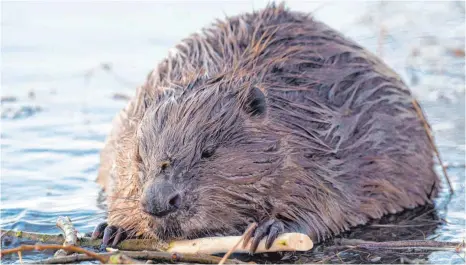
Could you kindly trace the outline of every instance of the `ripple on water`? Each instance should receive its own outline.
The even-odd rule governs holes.
[[[30,210],[23,208],[19,209],[2,209],[1,212],[2,218],[0,225],[2,229],[8,229],[26,231],[39,231],[42,233],[51,233],[55,234],[60,232],[56,226],[56,221],[59,216],[69,216],[75,226],[81,233],[90,232],[94,226],[98,223],[100,219],[104,217],[101,211],[90,211],[86,210],[76,211],[74,209],[70,211],[57,211],[49,212]]]

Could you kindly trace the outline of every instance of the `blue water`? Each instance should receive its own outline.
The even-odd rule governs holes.
[[[132,95],[135,87],[143,82],[147,74],[175,43],[217,18],[264,7],[264,1],[222,2],[124,2],[47,2],[43,1],[17,2],[2,1],[1,81],[1,227],[41,233],[58,233],[55,223],[57,216],[68,215],[80,232],[88,232],[106,217],[98,201],[100,189],[95,182],[99,161],[99,151],[110,128],[113,116],[125,105],[126,101],[114,99],[115,94]],[[431,237],[437,240],[462,241],[466,237],[465,220],[465,178],[464,29],[464,2],[362,2],[357,4],[342,2],[313,2],[291,1],[289,8],[310,12],[315,10],[315,16],[359,42],[373,52],[377,53],[405,79],[421,102],[432,126],[443,161],[452,166],[447,170],[456,192],[450,201],[446,201],[447,189],[443,190],[437,202],[440,215],[447,220]],[[436,263],[462,263],[463,259],[456,253],[439,251],[430,254],[430,261]],[[380,48],[377,37],[382,26],[385,30]],[[463,49],[463,55],[455,55],[455,49]]]

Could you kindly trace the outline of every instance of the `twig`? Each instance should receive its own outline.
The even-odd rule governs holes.
[[[73,255],[58,257],[54,257],[46,259],[34,261],[32,262],[28,262],[25,264],[59,264],[76,263],[84,261],[90,261],[95,260],[95,259],[85,254],[73,254]],[[110,256],[114,254],[115,253],[104,253],[98,255],[105,256]]]
[[[329,260],[333,259],[335,257],[339,257],[339,254],[343,253],[349,249],[350,248],[345,248],[347,249],[342,250],[338,252],[337,252],[331,256],[329,256],[324,259],[321,260],[317,263],[324,263],[328,261]]]
[[[102,263],[107,263],[109,259],[94,252],[90,251],[89,251],[79,247],[70,245],[69,246],[57,245],[20,245],[22,246],[16,248],[3,250],[1,252],[1,256],[6,255],[18,252],[39,250],[37,251],[48,250],[50,249],[55,250],[62,249],[68,252],[74,252],[83,253],[98,260]]]
[[[105,253],[101,253],[97,255],[104,257],[110,257],[118,254],[122,254],[127,257],[140,260],[155,260],[163,262],[180,262],[187,263],[218,264],[221,258],[213,256],[208,255],[194,254],[188,254],[182,255],[182,254],[162,252],[142,251],[115,251],[117,252]],[[94,260],[95,259],[84,254],[77,254],[64,257],[56,257],[32,262],[35,264],[56,264],[75,263],[77,262]],[[229,264],[242,264],[243,262],[233,259],[229,259],[224,263]]]
[[[211,237],[188,240],[172,241],[166,246],[162,246],[162,243],[157,240],[145,239],[127,239],[118,244],[115,249],[123,250],[138,251],[142,250],[189,254],[207,254],[226,253],[240,240],[241,236],[228,236],[224,237]],[[256,252],[259,253],[268,252],[291,251],[309,251],[313,246],[313,242],[307,235],[299,233],[286,233],[278,236],[269,249],[265,249],[265,239],[260,242]],[[41,234],[20,232],[11,231],[7,231],[6,234],[12,236],[33,239],[48,244],[62,244],[64,240],[63,236],[54,236]],[[100,247],[103,240],[93,240],[87,237],[82,237],[77,239],[80,247]],[[251,245],[239,247],[234,251],[237,253],[247,253]]]
[[[413,99],[412,103],[419,117],[423,123],[424,128],[429,140],[432,147],[433,148],[439,163],[441,165],[444,176],[446,178],[449,188],[451,194],[454,194],[454,190],[451,183],[444,164],[441,159],[440,155],[436,146],[432,135],[428,124],[425,118],[425,116],[417,101],[418,100]]]
[[[454,242],[446,242],[423,240],[394,241],[378,242],[367,241],[354,239],[345,239],[343,238],[339,240],[339,244],[350,246],[354,248],[371,249],[404,249],[408,248],[415,249],[443,249],[441,250],[449,249],[457,251],[459,247],[464,248],[464,246],[462,243]]]
[[[22,238],[47,244],[62,244],[65,240],[63,234],[55,235],[36,233],[20,231],[16,231],[0,230],[1,233],[5,235],[18,238]],[[162,251],[166,248],[160,242],[156,240],[144,239],[127,239],[118,244],[116,247],[121,250],[136,251],[144,250],[157,251]],[[102,243],[102,239],[92,239],[89,237],[79,237],[77,244],[82,247],[100,247]]]
[[[257,223],[253,223],[243,234],[236,244],[226,253],[218,264],[218,265],[222,265],[232,253],[236,250],[240,243],[244,241],[246,235],[248,235],[251,231],[257,227]]]
[[[56,223],[57,227],[58,227],[62,230],[64,235],[64,239],[65,239],[63,244],[64,246],[68,246],[70,245],[74,246],[78,245],[77,239],[77,232],[73,225],[70,218],[68,217],[59,216]],[[68,255],[72,253],[70,253],[62,249],[60,249],[54,255],[55,257]]]

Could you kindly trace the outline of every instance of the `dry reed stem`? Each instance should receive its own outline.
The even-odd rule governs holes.
[[[433,148],[439,163],[441,165],[444,176],[446,179],[449,187],[450,193],[450,194],[454,194],[454,191],[451,182],[447,173],[446,168],[441,159],[440,155],[436,146],[432,135],[428,124],[425,118],[425,116],[417,100],[413,99],[412,103],[419,117],[423,123],[424,128],[429,140],[432,147]]]

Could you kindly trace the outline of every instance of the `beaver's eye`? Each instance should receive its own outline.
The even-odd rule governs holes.
[[[169,161],[163,161],[162,163],[161,161],[160,167],[162,172],[166,170],[170,164]]]
[[[214,148],[208,148],[204,150],[201,155],[202,158],[207,158],[211,157],[214,153],[215,152]]]

